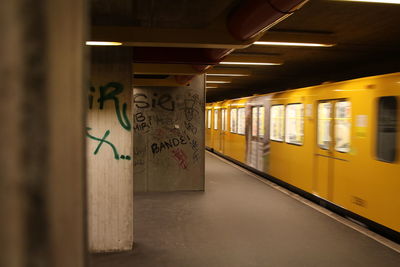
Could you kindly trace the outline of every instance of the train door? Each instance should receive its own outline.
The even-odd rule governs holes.
[[[220,126],[221,124],[220,131],[220,136],[219,134],[220,140],[220,145],[219,149],[221,153],[225,153],[224,144],[225,146],[225,139],[227,128],[227,110],[228,109],[224,108],[222,109],[221,110],[221,121]]]
[[[349,159],[350,145],[351,119],[351,103],[347,100],[327,100],[318,102],[317,111],[317,145],[315,157],[314,193],[323,198],[333,202],[333,195],[335,188],[335,179],[346,176]]]
[[[259,170],[263,171],[264,169],[263,147],[264,143],[263,139],[265,134],[265,110],[264,106],[251,106],[251,117],[250,138],[249,153],[248,164],[253,167]]]

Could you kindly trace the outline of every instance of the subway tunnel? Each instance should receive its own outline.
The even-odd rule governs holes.
[[[0,109],[2,128],[0,132],[0,266],[14,267],[31,266],[92,267],[139,266],[400,266],[400,146],[399,1],[373,0],[223,0],[183,1],[141,0],[39,1],[5,0],[0,5],[2,102]]]

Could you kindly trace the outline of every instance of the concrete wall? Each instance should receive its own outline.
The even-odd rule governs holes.
[[[30,1],[15,0],[11,1],[0,1],[0,75],[1,79],[0,118],[1,127],[0,136],[0,266],[15,267],[27,266],[56,267],[84,267],[86,253],[84,211],[85,196],[84,177],[85,164],[84,155],[84,82],[84,44],[86,29],[86,10],[84,1],[74,0]]]
[[[132,149],[132,115],[131,111],[132,87],[132,49],[121,47],[96,47],[92,49],[91,85],[88,89],[88,118],[86,130],[87,151],[88,201],[89,247],[92,252],[131,250],[133,242],[133,172]]]
[[[190,86],[174,87],[148,87],[134,88],[133,105],[134,154],[133,156],[135,191],[167,191],[190,190],[204,190],[204,123],[205,79],[204,75],[199,75],[191,82]]]

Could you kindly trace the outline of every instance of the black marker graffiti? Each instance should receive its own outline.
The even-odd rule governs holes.
[[[200,155],[199,146],[196,140],[191,140],[190,142],[193,152],[193,158],[194,162],[197,162],[199,159]]]
[[[180,136],[178,137],[171,138],[169,139],[161,142],[155,143],[154,142],[151,146],[151,150],[153,154],[156,154],[161,152],[164,150],[168,150],[177,146],[182,145],[188,144],[188,141],[191,139],[188,137]]]
[[[133,101],[134,105],[138,108],[142,108],[144,109],[152,107],[153,108],[159,107],[164,110],[169,111],[174,111],[175,109],[175,102],[169,94],[163,94],[160,96],[156,95],[158,94],[153,94],[153,96],[150,100],[149,97],[145,94],[139,93],[133,95]]]
[[[148,118],[141,112],[137,112],[134,117],[134,121],[133,130],[136,132],[147,132],[150,130],[151,124],[151,117],[148,117]]]
[[[197,132],[197,127],[196,127],[190,122],[186,122],[185,120],[184,124],[186,129],[190,132],[195,135]]]

